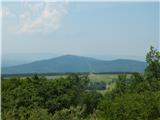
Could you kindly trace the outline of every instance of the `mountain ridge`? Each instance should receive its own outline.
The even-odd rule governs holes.
[[[8,67],[2,68],[2,74],[8,74],[27,73],[44,73],[53,72],[57,73],[66,72],[143,72],[145,68],[146,64],[146,63],[142,61],[125,59],[108,60],[101,60],[89,57],[86,57],[74,55],[64,55],[58,57],[42,60],[35,61],[30,63],[24,64]]]

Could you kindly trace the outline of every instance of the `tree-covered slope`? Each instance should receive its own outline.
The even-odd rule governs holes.
[[[133,60],[121,59],[110,61],[99,60],[92,58],[84,57],[69,55],[64,55],[66,56],[62,56],[55,58],[44,60],[32,62],[32,63],[15,66],[10,67],[2,68],[2,73],[5,74],[9,74],[28,73],[38,73],[61,72],[143,72],[146,65],[146,63],[145,62],[137,61]]]

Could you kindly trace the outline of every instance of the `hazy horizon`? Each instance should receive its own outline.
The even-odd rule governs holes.
[[[24,54],[24,56],[27,54],[47,54],[65,55],[68,54],[75,55],[92,57],[102,59],[118,59],[116,58],[129,59],[144,60],[145,56],[149,49],[151,45],[158,48],[159,32],[159,6],[158,2],[50,2],[52,3],[38,2],[33,3],[31,2],[2,2],[2,15],[1,13],[2,21],[2,55],[4,56],[10,54]],[[27,59],[44,59],[42,58],[30,56],[31,57]],[[46,57],[53,57],[49,55]],[[16,58],[14,55],[12,59]]]
[[[145,59],[143,58],[138,57],[140,56],[134,56],[118,55],[120,56],[116,55],[81,55],[65,54],[61,55],[50,53],[29,53],[23,54],[25,53],[21,54],[23,53],[19,54],[21,53],[17,54],[19,53],[15,54],[8,54],[2,55],[2,67],[7,67],[11,66],[24,64],[33,62],[41,60],[45,60],[58,57],[68,55],[70,55],[84,57],[88,57],[100,60],[104,60],[108,61],[110,60],[125,59],[132,60],[145,61]]]

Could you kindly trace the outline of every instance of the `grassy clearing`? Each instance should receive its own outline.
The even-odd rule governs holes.
[[[118,74],[90,74],[89,77],[90,81],[97,82],[101,82],[101,81],[106,83],[106,89],[104,90],[98,90],[96,91],[104,95],[107,91],[112,91],[113,90],[115,86],[115,82],[113,82],[111,81],[118,78]]]
[[[118,77],[118,75],[116,74],[91,74],[90,73],[89,78],[91,81],[99,82],[97,81],[102,81],[106,83],[107,84],[113,80],[113,79],[117,79]]]
[[[111,91],[115,88],[116,84],[114,80],[118,79],[118,74],[90,74],[89,77],[90,80],[94,82],[95,81],[96,82],[100,81],[101,82],[102,81],[106,83],[106,89],[104,90],[98,90],[96,91],[102,94],[104,94],[108,91]],[[127,74],[127,78],[130,78],[131,76],[131,74]]]
[[[62,77],[67,77],[67,75],[54,75],[52,76],[44,76],[48,79],[56,79]]]

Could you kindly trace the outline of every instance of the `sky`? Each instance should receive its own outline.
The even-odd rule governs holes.
[[[12,54],[39,53],[37,54],[51,53],[59,55],[72,54],[76,55],[97,57],[98,56],[115,56],[126,57],[143,59],[145,55],[148,51],[151,45],[157,48],[159,47],[159,6],[158,2],[28,2],[22,1],[24,2],[3,2],[0,17],[1,15],[2,21],[2,54]]]

